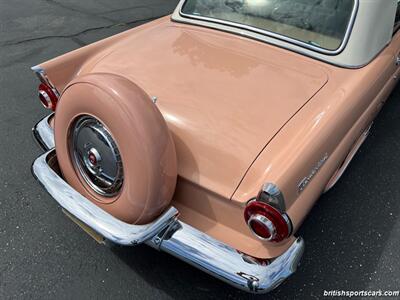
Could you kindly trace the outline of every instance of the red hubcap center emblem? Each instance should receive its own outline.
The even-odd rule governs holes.
[[[88,158],[90,162],[92,165],[96,165],[97,163],[97,159],[95,154],[91,153],[90,152]]]

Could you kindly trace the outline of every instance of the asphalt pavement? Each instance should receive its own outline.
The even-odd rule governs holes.
[[[320,199],[299,231],[306,241],[306,250],[299,271],[275,291],[266,296],[254,296],[239,291],[168,255],[143,246],[132,248],[100,246],[66,217],[55,203],[33,179],[30,169],[31,163],[41,152],[31,137],[31,126],[47,113],[40,105],[36,95],[38,82],[30,70],[31,66],[59,55],[172,12],[177,0],[113,0],[64,0],[0,0],[0,298],[67,299],[111,298],[116,299],[136,298],[141,299],[223,299],[228,298],[299,299],[322,298],[324,290],[400,290],[400,284],[400,104],[400,86],[396,89],[376,121],[371,134],[336,187]]]

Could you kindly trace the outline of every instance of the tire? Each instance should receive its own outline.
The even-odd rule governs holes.
[[[177,178],[177,165],[175,147],[170,132],[162,115],[150,98],[140,87],[125,78],[109,74],[89,74],[76,79],[66,87],[57,106],[55,118],[55,140],[57,157],[63,176],[70,185],[88,199],[106,211],[122,221],[133,224],[145,224],[150,222],[162,213],[169,205],[174,192]],[[97,119],[111,135],[119,151],[123,170],[123,182],[118,192],[111,196],[100,194],[93,189],[80,171],[74,158],[72,140],[75,123],[84,116]]]

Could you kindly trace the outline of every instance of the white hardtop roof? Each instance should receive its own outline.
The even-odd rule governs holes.
[[[246,26],[242,26],[224,21],[213,20],[199,16],[189,15],[183,14],[181,10],[186,0],[181,0],[178,5],[172,16],[173,21],[181,22],[195,25],[207,27],[232,33],[258,40],[297,52],[302,54],[337,66],[349,68],[359,68],[365,66],[375,58],[387,45],[391,41],[393,34],[393,29],[398,0],[354,0],[355,4],[347,33],[340,48],[334,51],[325,50],[315,46],[303,44],[271,32],[262,31]]]

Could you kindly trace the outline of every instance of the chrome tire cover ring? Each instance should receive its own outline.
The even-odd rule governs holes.
[[[118,194],[122,187],[124,178],[122,161],[120,153],[116,144],[111,134],[101,122],[93,117],[89,116],[81,116],[72,124],[69,146],[72,160],[75,167],[90,188],[98,194],[105,197],[112,197]]]

